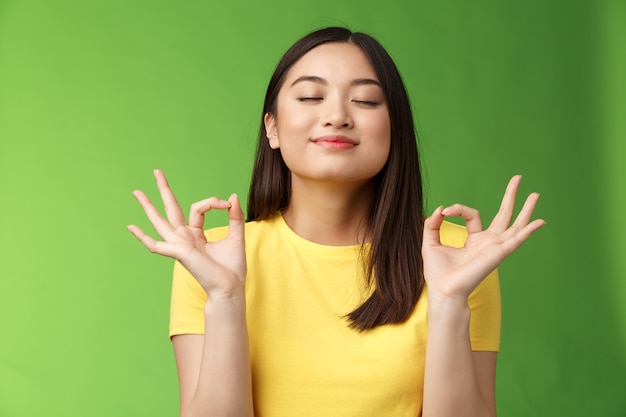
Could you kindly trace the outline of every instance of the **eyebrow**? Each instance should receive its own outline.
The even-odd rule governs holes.
[[[289,86],[291,87],[298,83],[307,81],[325,85],[329,84],[327,80],[321,77],[317,76],[309,76],[305,75],[298,78]],[[349,83],[351,87],[352,86],[363,85],[375,85],[382,88],[379,82],[373,79],[367,78],[358,78],[353,80]]]

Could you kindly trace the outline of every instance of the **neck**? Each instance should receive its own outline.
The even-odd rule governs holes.
[[[345,246],[361,244],[368,231],[366,222],[374,192],[372,181],[365,183],[344,183],[312,181],[292,176],[292,186],[290,202],[283,214],[286,223],[296,234],[314,243],[332,246]]]

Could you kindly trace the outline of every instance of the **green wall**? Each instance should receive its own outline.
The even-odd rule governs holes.
[[[429,208],[458,201],[478,207],[486,218],[494,214],[508,177],[524,173],[523,192],[539,191],[542,195],[538,214],[549,224],[501,267],[504,314],[503,340],[497,384],[498,408],[501,416],[623,416],[626,411],[626,283],[624,202],[626,111],[625,7],[623,1],[462,0],[386,2],[321,0],[301,5],[284,0],[224,2],[208,1],[32,1],[0,0],[0,403],[0,416],[171,416],[177,413],[177,382],[171,346],[167,336],[171,261],[150,255],[124,228],[129,222],[149,227],[130,192],[137,187],[155,195],[151,169],[164,169],[184,206],[209,195],[246,194],[265,85],[280,54],[299,36],[321,26],[341,24],[376,35],[396,59],[412,97],[427,174]],[[226,217],[217,213],[207,225],[223,224]]]

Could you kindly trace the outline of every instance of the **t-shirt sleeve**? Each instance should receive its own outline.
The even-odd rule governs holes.
[[[468,301],[471,313],[470,322],[470,339],[472,350],[477,351],[499,351],[500,346],[501,324],[501,296],[498,270],[493,270],[470,295]],[[467,232],[465,228],[445,221],[441,230],[441,240],[443,244],[455,247],[462,247],[467,239]]]
[[[174,266],[171,297],[169,334],[170,338],[175,335],[188,334],[204,334],[204,309],[207,299],[207,295],[203,288],[197,281],[179,262],[175,262]],[[227,228],[223,227],[205,231],[208,241],[213,241],[221,239],[225,237],[227,232]]]
[[[501,319],[501,297],[498,270],[495,270],[478,286],[470,296],[468,302],[471,310],[470,325],[470,338],[472,350],[477,351],[499,351],[500,347]]]
[[[175,262],[173,276],[171,297],[169,334],[170,338],[173,336],[183,334],[204,334],[204,308],[207,298],[206,292],[195,279],[179,262]]]

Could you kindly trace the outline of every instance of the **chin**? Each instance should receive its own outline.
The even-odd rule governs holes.
[[[376,174],[370,176],[358,175],[350,175],[342,172],[340,173],[329,173],[315,176],[309,179],[317,181],[332,183],[337,185],[341,184],[352,185],[362,183],[366,183],[372,181]]]

